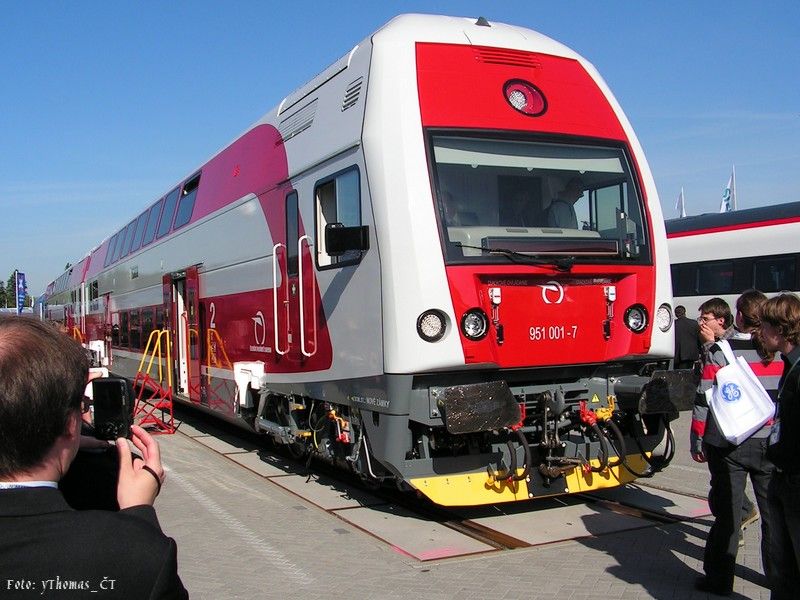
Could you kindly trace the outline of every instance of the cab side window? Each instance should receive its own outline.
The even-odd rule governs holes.
[[[360,179],[358,170],[355,166],[317,183],[315,188],[316,234],[316,246],[317,264],[319,268],[331,268],[357,263],[360,259],[361,251],[349,251],[337,256],[329,254],[325,246],[325,229],[328,224],[338,223],[345,227],[361,227]]]

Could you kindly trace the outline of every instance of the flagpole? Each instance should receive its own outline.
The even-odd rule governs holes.
[[[735,164],[732,167],[732,183],[731,187],[732,205],[734,211],[737,210],[736,187],[735,168]]]

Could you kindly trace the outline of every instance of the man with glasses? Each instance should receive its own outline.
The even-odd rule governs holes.
[[[69,597],[88,597],[93,591],[104,597],[143,598],[183,598],[188,596],[177,574],[176,543],[162,533],[152,506],[164,476],[158,444],[146,431],[134,426],[131,440],[142,456],[134,458],[126,439],[115,441],[119,459],[118,512],[94,510],[76,511],[68,506],[56,485],[73,462],[81,442],[81,420],[89,364],[84,350],[77,342],[33,318],[0,317],[0,524],[0,571],[3,581],[3,597],[37,598],[62,589],[70,590]]]
[[[774,468],[766,453],[766,444],[769,427],[764,427],[737,445],[730,443],[723,435],[707,404],[705,392],[713,387],[717,372],[728,364],[720,342],[726,341],[735,355],[747,361],[773,399],[776,395],[780,366],[773,354],[765,351],[753,336],[759,326],[761,308],[767,297],[757,290],[747,290],[737,300],[735,326],[729,305],[720,298],[712,298],[701,305],[698,320],[702,345],[702,374],[693,412],[690,438],[692,458],[698,462],[707,462],[711,478],[708,502],[715,519],[706,541],[703,565],[705,576],[698,579],[695,586],[699,590],[726,596],[732,594],[738,546],[743,542],[742,523],[756,521],[759,515],[744,493],[748,477],[752,482],[762,515],[762,549],[765,572],[771,574],[772,564],[768,559],[768,542],[774,528],[766,498],[767,490]]]

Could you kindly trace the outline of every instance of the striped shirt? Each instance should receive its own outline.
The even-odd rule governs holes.
[[[717,371],[728,364],[723,352],[716,342],[704,344],[703,351],[703,368],[693,410],[691,430],[692,438],[701,437],[703,442],[718,447],[726,447],[729,443],[722,434],[707,404],[705,392],[713,386]],[[782,361],[776,359],[765,365],[762,361],[749,334],[740,332],[731,327],[720,338],[728,341],[735,356],[743,356],[770,396],[775,402],[783,367]],[[769,435],[771,420],[763,427],[751,437],[764,438]]]

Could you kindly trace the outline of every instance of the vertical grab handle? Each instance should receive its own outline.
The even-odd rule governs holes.
[[[306,349],[305,320],[304,303],[304,279],[303,266],[302,245],[304,241],[308,243],[309,250],[314,247],[311,239],[308,235],[304,235],[298,239],[298,273],[300,293],[299,294],[299,311],[300,323],[301,351],[304,356],[309,357],[313,356],[316,352],[317,343],[316,310],[315,302],[316,300],[316,294],[314,288],[314,278],[312,273],[311,281],[312,301],[315,305],[312,306],[313,324],[313,350],[309,353]]]
[[[279,343],[279,328],[278,311],[279,293],[280,291],[277,285],[278,277],[277,278],[278,249],[282,247],[286,249],[285,245],[281,243],[276,243],[273,247],[273,263],[272,267],[273,281],[273,312],[274,344],[276,353],[280,355],[284,355],[289,351],[288,343],[286,349],[281,350]]]

